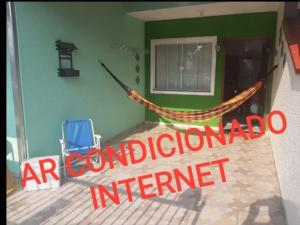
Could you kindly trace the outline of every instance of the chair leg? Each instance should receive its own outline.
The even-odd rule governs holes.
[[[95,156],[92,156],[93,162],[95,163],[99,163],[100,165],[101,159],[99,154]]]
[[[98,155],[99,164],[100,166],[101,160],[100,155]]]
[[[63,157],[63,166],[64,178],[67,179],[66,169],[65,158],[64,153],[62,159]]]
[[[67,170],[65,165],[64,167],[64,178],[67,179],[68,179]]]
[[[67,174],[66,164],[65,157],[65,153],[62,149],[62,156],[63,164],[63,168],[64,178],[67,179],[68,179]]]
[[[100,160],[100,158],[96,156],[93,156],[93,161],[96,163],[100,162],[99,158]]]

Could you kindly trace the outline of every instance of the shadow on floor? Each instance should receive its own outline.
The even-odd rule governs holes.
[[[180,206],[180,207],[192,210],[197,210],[198,204],[201,198],[201,190],[200,188],[196,188],[194,189],[188,189],[181,194],[178,202],[176,201],[160,197],[156,197],[148,199],[147,200],[160,202],[161,203],[168,204],[176,206]],[[97,183],[76,179],[70,179],[69,182],[71,182],[82,185],[88,187],[93,186],[97,187],[98,185]],[[136,198],[140,198],[141,196],[139,192],[133,191],[132,192],[132,196]],[[127,191],[124,189],[118,189],[119,194],[127,195]],[[190,199],[190,203],[189,202],[188,205],[182,203],[184,203],[185,196],[191,196],[189,197]],[[107,185],[103,185],[105,188],[111,192],[113,191],[112,187]],[[191,205],[189,204],[192,204],[192,208]]]
[[[273,196],[275,197],[264,199],[260,199],[252,203],[250,206],[248,214],[246,218],[243,222],[242,225],[286,225],[287,223],[283,205],[282,198],[281,198],[277,196]],[[256,221],[258,217],[263,218],[263,220],[269,220],[267,221]],[[258,215],[261,214],[263,215]]]
[[[118,145],[122,143],[126,143],[129,139],[127,138],[137,134],[152,130],[153,129],[158,126],[159,126],[159,124],[153,123],[148,123],[144,122],[140,124],[127,130],[107,140],[103,143],[101,143],[101,147],[105,146]]]
[[[39,211],[35,214],[30,217],[18,225],[32,225],[39,224],[50,217],[58,213],[64,208],[71,203],[71,202],[62,198],[60,198],[49,206]],[[17,225],[17,224],[8,220],[7,223],[7,225]]]
[[[195,211],[196,213],[192,221],[192,225],[196,225],[199,218],[202,210],[206,203],[206,197],[203,199],[201,189],[197,187],[194,189],[190,189],[190,188],[179,194],[178,200],[174,200],[169,198],[165,198],[168,196],[158,197],[154,197],[143,201],[149,201],[156,202],[160,204],[167,204],[168,206],[164,212],[160,211],[158,206],[153,214],[159,215],[159,220],[157,221],[157,225],[162,224],[161,220],[171,206],[176,207],[176,211],[175,209],[174,214],[175,216],[179,209],[185,209],[185,212],[178,224],[182,224],[184,219],[190,210]],[[97,184],[89,182],[82,180],[73,179],[69,181],[79,184],[83,185],[88,187],[92,185],[97,186]],[[140,193],[132,190],[133,201],[126,210],[128,210],[138,198],[141,198]],[[118,191],[120,194],[127,195],[126,189],[119,189]],[[104,186],[107,190],[112,191],[112,187],[105,185]],[[144,211],[142,215],[151,207],[151,203]],[[108,206],[108,207],[112,205],[111,201]],[[136,223],[138,222],[140,218],[137,218]],[[143,224],[146,224],[150,221],[148,221]],[[171,225],[170,223],[165,225]],[[126,221],[123,223],[126,224]]]
[[[206,198],[205,196],[202,200],[201,191],[201,189],[200,188],[196,188],[194,189],[188,189],[181,194],[180,194],[178,202],[179,207],[180,206],[182,205],[184,208],[189,209],[195,210],[197,212],[194,218],[193,217],[192,225],[196,225],[202,211],[202,210],[206,203]],[[188,211],[186,211],[180,222],[181,225],[183,219],[185,218]]]

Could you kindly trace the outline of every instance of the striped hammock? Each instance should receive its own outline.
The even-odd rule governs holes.
[[[201,110],[195,111],[175,111],[160,107],[144,98],[137,92],[127,86],[116,77],[107,67],[104,63],[99,60],[101,65],[123,89],[131,99],[132,99],[148,108],[150,110],[160,115],[173,120],[181,122],[195,122],[197,123],[210,120],[216,118],[220,117],[225,114],[235,109],[245,102],[255,94],[259,89],[263,87],[268,77],[277,67],[276,64],[270,71],[265,78],[251,86],[246,90],[237,95],[231,99],[217,106],[210,109]]]

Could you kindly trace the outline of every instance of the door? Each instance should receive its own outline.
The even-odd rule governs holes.
[[[271,39],[263,38],[252,38],[250,39],[229,39],[225,41],[225,61],[224,76],[223,101],[226,101],[247,89],[259,80],[266,76],[269,59],[269,55],[271,48]],[[224,115],[222,119],[224,128],[226,125],[230,125],[232,119],[237,119],[242,126],[246,126],[246,116],[253,114],[257,114],[264,118],[266,95],[266,88],[262,88],[250,99],[236,109]]]

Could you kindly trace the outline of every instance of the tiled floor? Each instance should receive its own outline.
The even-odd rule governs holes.
[[[8,224],[32,225],[37,224],[94,224],[114,224],[118,225],[125,224],[131,225],[138,224],[144,225],[148,224],[169,225],[185,224],[210,225],[286,225],[284,211],[275,167],[268,137],[264,136],[258,139],[247,141],[237,138],[233,144],[224,146],[216,143],[214,148],[208,149],[206,145],[200,152],[192,152],[188,150],[183,154],[177,154],[169,158],[159,158],[154,161],[148,158],[142,163],[133,166],[123,167],[118,164],[117,168],[103,172],[95,176],[78,178],[65,181],[59,189],[30,192],[20,191],[7,199],[7,216]],[[93,184],[102,184],[107,187],[111,185],[112,181],[153,173],[164,170],[171,171],[176,168],[185,173],[187,166],[220,159],[227,157],[231,160],[224,165],[227,182],[221,182],[218,166],[211,166],[212,176],[203,178],[215,180],[216,184],[211,186],[191,189],[185,185],[182,192],[172,193],[165,189],[164,195],[146,200],[141,199],[138,184],[132,183],[133,202],[128,203],[125,188],[119,188],[120,198],[120,205],[116,206],[109,201],[107,207],[94,210],[91,199],[89,187]],[[169,133],[175,137],[176,128],[146,124],[125,133],[106,144],[117,146],[120,142],[132,139],[137,139],[145,142],[149,136],[155,138],[162,133]],[[191,136],[190,141],[196,145],[196,136]],[[165,143],[164,150],[172,147]],[[158,190],[153,186],[153,192]]]

